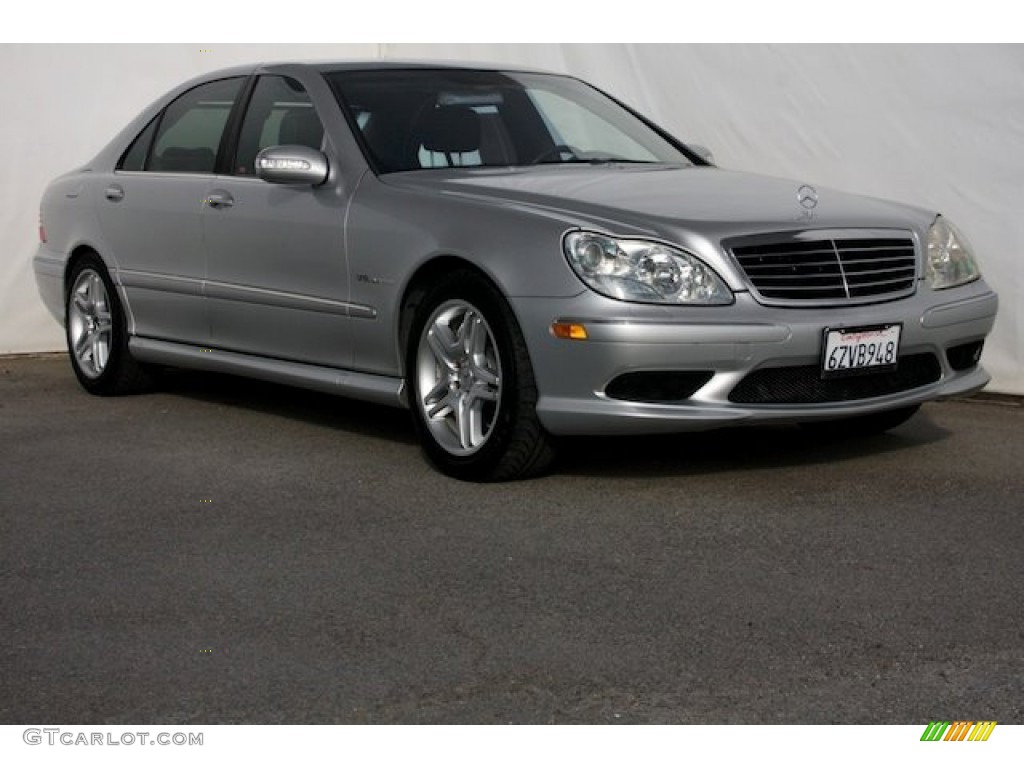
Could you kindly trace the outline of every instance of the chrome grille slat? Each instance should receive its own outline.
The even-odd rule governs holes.
[[[908,279],[912,279],[913,273],[907,274],[905,270],[880,270],[875,272],[851,273],[847,273],[848,280],[852,280],[856,279],[857,282],[886,283],[901,283]],[[898,272],[902,273],[897,275],[891,275],[887,273]],[[877,281],[870,278],[879,278]]]
[[[874,286],[886,286],[901,285],[903,281],[885,280],[880,281],[865,281],[853,283],[851,282],[851,288],[866,288]]]
[[[862,259],[852,259],[844,258],[844,265],[846,266],[860,264],[873,264],[889,262],[895,262],[900,263],[902,259],[890,257],[875,259],[870,258]]]
[[[811,267],[829,267],[839,269],[834,258],[830,261],[810,262],[803,262],[796,264],[759,264],[748,267],[748,270],[787,270],[792,271],[793,269]]]
[[[917,272],[917,258],[913,240],[909,237],[822,238],[815,240],[787,240],[781,235],[777,242],[767,238],[752,238],[756,243],[734,243],[729,249],[759,298],[769,303],[841,303],[872,298],[894,298],[912,293]]]

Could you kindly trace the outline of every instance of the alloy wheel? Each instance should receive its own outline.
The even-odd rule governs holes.
[[[436,442],[448,453],[455,456],[466,456],[476,453],[487,441],[496,425],[501,403],[502,382],[501,361],[494,335],[482,313],[464,300],[450,300],[437,307],[423,327],[417,351],[416,368],[418,399],[416,405]]]
[[[69,294],[68,309],[69,336],[71,351],[82,373],[89,378],[97,378],[103,373],[109,361],[112,341],[112,313],[109,299],[102,277],[93,269],[85,269],[78,276]]]

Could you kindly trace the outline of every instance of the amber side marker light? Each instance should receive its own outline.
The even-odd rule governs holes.
[[[588,337],[587,331],[584,325],[578,323],[554,322],[551,327],[552,332],[555,337],[563,339],[580,340],[586,340]]]

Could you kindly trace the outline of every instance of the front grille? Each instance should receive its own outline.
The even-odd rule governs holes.
[[[846,303],[878,297],[894,298],[911,293],[914,287],[917,260],[913,241],[909,238],[892,237],[773,241],[734,245],[730,249],[758,295],[767,302],[792,303]]]
[[[729,401],[741,404],[804,404],[842,402],[883,396],[913,389],[936,382],[941,378],[941,366],[934,354],[924,353],[899,357],[897,369],[841,378],[822,379],[820,365],[757,369],[747,376],[730,392]]]

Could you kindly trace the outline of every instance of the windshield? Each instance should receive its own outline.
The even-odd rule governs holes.
[[[692,165],[686,155],[640,119],[592,87],[566,76],[450,69],[428,70],[391,69],[368,71],[342,71],[326,74],[342,106],[359,130],[366,151],[379,173],[453,167],[524,166],[549,164],[652,163]]]

